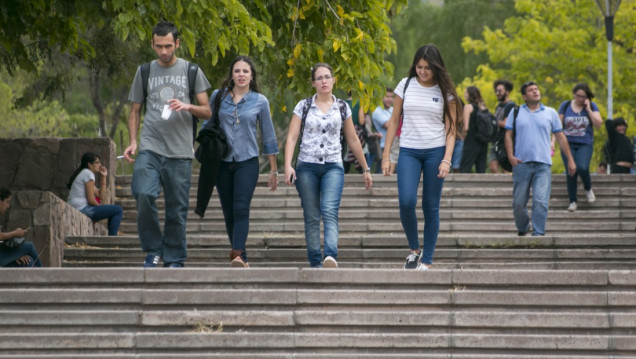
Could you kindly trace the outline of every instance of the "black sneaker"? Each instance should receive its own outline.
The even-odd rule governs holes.
[[[157,267],[161,257],[157,255],[149,254],[148,254],[145,259],[144,264],[144,268],[152,268]]]
[[[409,255],[406,258],[406,262],[404,266],[405,269],[416,269],[418,266],[422,252],[418,253],[411,251]]]

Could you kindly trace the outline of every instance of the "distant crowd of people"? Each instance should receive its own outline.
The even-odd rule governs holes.
[[[512,208],[518,235],[545,236],[551,187],[552,159],[557,141],[566,171],[569,211],[578,210],[577,179],[581,178],[587,202],[595,202],[590,165],[593,153],[594,130],[604,125],[592,92],[583,82],[572,89],[573,98],[562,102],[557,110],[543,104],[539,84],[529,81],[519,87],[524,102],[518,106],[510,97],[514,84],[504,79],[493,82],[498,104],[491,115],[477,87],[467,86],[462,100],[457,93],[437,46],[425,44],[416,51],[408,74],[393,87],[387,87],[381,106],[367,113],[351,95],[345,101],[333,95],[336,79],[330,64],[318,63],[311,69],[310,78],[315,93],[295,104],[284,147],[283,182],[296,188],[301,201],[309,266],[338,268],[338,213],[346,174],[352,168],[362,174],[365,190],[373,186],[372,172],[390,176],[397,173],[399,212],[408,247],[404,269],[430,270],[440,227],[439,211],[444,180],[452,172],[512,172],[513,188]],[[249,268],[246,246],[249,230],[251,201],[259,178],[259,155],[269,157],[268,188],[277,190],[280,174],[277,166],[278,144],[267,98],[259,91],[257,71],[250,57],[238,56],[231,64],[223,84],[208,97],[210,85],[201,68],[175,56],[180,45],[176,25],[162,20],[152,30],[152,46],[158,59],[138,67],[130,92],[131,109],[128,122],[130,144],[124,151],[124,158],[135,163],[131,188],[137,204],[137,232],[145,258],[143,267],[184,267],[186,259],[186,226],[191,180],[194,138],[201,144],[195,156],[202,163],[196,213],[203,216],[214,187],[218,190],[229,244],[229,263],[231,267]],[[99,201],[105,190],[107,171],[96,153],[84,153],[80,165],[69,180],[69,203],[94,221],[108,219],[108,235],[117,235],[122,218],[122,207]],[[597,173],[629,173],[634,163],[633,144],[625,134],[627,123],[622,117],[604,121],[609,136],[604,148],[605,162],[600,164]],[[1,266],[41,266],[34,246],[22,241],[17,250],[0,249]],[[420,182],[422,182],[423,240],[419,239],[419,227],[416,212]],[[0,235],[0,242],[24,236],[27,231],[19,228]],[[156,202],[162,191],[165,199],[165,218],[162,229]],[[1,190],[0,215],[9,207],[10,192]],[[528,213],[527,206],[532,189],[532,219]],[[145,105],[144,124],[139,134],[141,113]],[[198,132],[197,118],[207,119]],[[324,243],[321,247],[321,220],[324,228]],[[96,174],[101,176],[100,186],[96,186]]]

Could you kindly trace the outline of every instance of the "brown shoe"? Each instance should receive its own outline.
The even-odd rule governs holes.
[[[243,250],[233,250],[233,248],[230,252],[230,267],[241,268],[247,268],[250,266],[245,262],[244,262],[241,256],[243,252]]]

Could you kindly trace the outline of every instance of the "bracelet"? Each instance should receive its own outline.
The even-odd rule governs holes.
[[[444,159],[443,158],[441,162],[446,163],[451,167],[452,167],[452,163],[449,161]]]
[[[272,175],[273,174],[278,175],[279,174],[278,171],[270,171],[269,174]]]
[[[382,162],[386,161],[390,161],[390,159],[382,159]]]

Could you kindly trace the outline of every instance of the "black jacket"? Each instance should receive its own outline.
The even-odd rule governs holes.
[[[610,164],[614,164],[619,161],[623,161],[633,163],[634,161],[634,157],[633,146],[630,139],[625,135],[616,132],[614,122],[612,119],[607,119],[605,125],[608,133],[609,155],[610,156],[609,160]]]
[[[202,218],[206,210],[215,185],[222,158],[228,153],[228,147],[226,137],[222,129],[214,121],[209,121],[203,129],[199,133],[196,140],[200,144],[195,154],[195,158],[201,163],[201,167],[199,176],[197,194],[197,201],[195,211]]]

